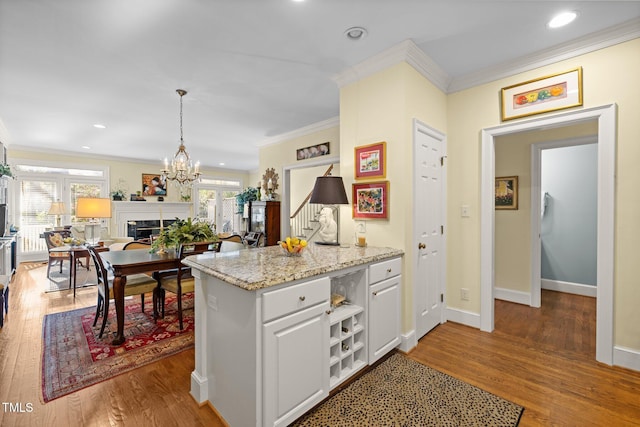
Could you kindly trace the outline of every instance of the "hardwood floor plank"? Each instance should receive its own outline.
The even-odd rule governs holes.
[[[520,426],[578,425],[583,426],[640,426],[640,373],[616,367],[609,367],[595,361],[595,299],[543,290],[541,309],[496,300],[496,331],[489,333],[451,322],[441,325],[421,339],[416,349],[408,353],[411,358],[525,407]],[[44,293],[45,276],[34,264],[21,264],[11,285],[10,310],[5,326],[0,332],[0,402],[33,403],[33,413],[10,413],[0,410],[0,423],[3,427],[26,426],[156,426],[179,425],[224,426],[211,407],[198,405],[189,394],[191,372],[194,368],[194,350],[189,350],[44,404],[41,400],[40,373],[43,315],[95,305],[96,288],[80,288],[74,301],[71,291]]]

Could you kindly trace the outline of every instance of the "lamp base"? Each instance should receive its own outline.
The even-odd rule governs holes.
[[[84,228],[86,244],[87,243],[94,246],[97,245],[100,239],[101,229],[101,223],[87,223]]]

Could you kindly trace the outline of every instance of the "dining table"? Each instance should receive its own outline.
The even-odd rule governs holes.
[[[113,272],[114,278],[112,283],[114,304],[116,312],[117,331],[111,345],[120,345],[125,342],[124,329],[124,291],[128,275],[157,272],[176,269],[180,267],[181,260],[175,251],[169,251],[162,253],[153,252],[148,249],[134,249],[130,250],[109,251],[98,253],[106,264],[105,266]],[[220,252],[225,252],[241,250],[246,248],[243,244],[232,242],[224,242],[221,246]]]

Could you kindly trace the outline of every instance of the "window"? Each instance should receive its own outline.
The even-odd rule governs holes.
[[[95,169],[20,163],[15,166],[16,173],[19,203],[14,204],[14,220],[20,229],[19,240],[20,260],[35,260],[42,259],[47,250],[45,242],[40,236],[42,232],[56,226],[56,217],[47,213],[53,201],[63,201],[67,212],[61,216],[61,225],[87,221],[75,218],[75,208],[77,197],[107,197],[108,170],[97,167]]]
[[[218,233],[237,232],[240,230],[240,219],[236,212],[236,200],[235,196],[240,192],[241,184],[240,180],[230,180],[207,178],[203,178],[196,188],[196,202],[198,217],[202,218],[206,218],[214,222]]]

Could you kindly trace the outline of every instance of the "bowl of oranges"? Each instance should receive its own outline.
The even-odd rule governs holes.
[[[307,241],[303,239],[300,239],[296,237],[287,237],[285,240],[277,242],[283,250],[286,256],[301,256],[303,252],[307,245]]]

